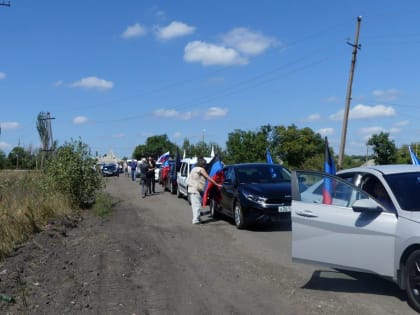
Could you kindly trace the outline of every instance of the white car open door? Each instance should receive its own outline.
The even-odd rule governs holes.
[[[375,273],[384,276],[394,276],[395,233],[397,221],[397,217],[395,213],[385,211],[372,199],[368,195],[352,184],[340,178],[323,173],[308,171],[294,171],[292,175],[292,194],[293,198],[291,207],[292,227],[292,260],[316,263],[327,265],[333,268],[337,268]]]

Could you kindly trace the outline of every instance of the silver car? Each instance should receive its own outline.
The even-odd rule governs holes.
[[[381,166],[361,167],[341,171],[335,176],[313,171],[294,171],[292,175],[292,204],[291,208],[292,228],[292,257],[293,261],[316,263],[339,269],[372,273],[389,279],[397,283],[401,289],[406,290],[408,301],[415,310],[420,312],[420,166],[408,165],[385,165]]]

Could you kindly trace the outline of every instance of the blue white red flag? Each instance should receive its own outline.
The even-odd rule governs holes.
[[[269,150],[267,147],[266,152],[266,159],[268,164],[274,164]]]
[[[160,156],[156,162],[156,163],[160,163],[162,164],[167,160],[168,160],[170,156],[170,152],[169,151],[165,153]]]
[[[219,155],[218,154],[214,156],[214,157],[209,163],[207,168],[209,176],[218,183],[221,184],[223,181],[223,164],[220,159]],[[219,196],[217,186],[207,180],[204,189],[202,201],[202,205],[204,208],[207,204],[209,197],[216,198],[216,200]]]
[[[420,165],[420,161],[416,154],[412,149],[410,145],[408,146],[410,155],[412,162],[413,165]]]
[[[336,170],[334,160],[330,152],[327,137],[325,137],[325,146],[324,167],[324,172],[328,174],[334,175],[336,174]],[[332,204],[333,186],[333,180],[325,176],[324,180],[323,191],[322,190],[323,198],[323,204]]]

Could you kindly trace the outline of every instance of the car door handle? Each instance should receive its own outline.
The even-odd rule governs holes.
[[[311,211],[309,210],[302,210],[304,211],[299,210],[295,212],[297,215],[305,217],[312,218],[319,217]]]

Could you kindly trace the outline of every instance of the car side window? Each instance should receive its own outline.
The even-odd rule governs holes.
[[[182,163],[180,173],[181,171],[181,176],[187,176],[187,163],[183,162],[185,163]]]
[[[381,182],[374,176],[370,174],[362,176],[361,183],[361,188],[371,196],[388,211],[396,211],[396,210],[385,188]]]
[[[345,179],[341,179],[336,177],[331,177],[321,173],[307,172],[303,172],[297,171],[298,178],[298,182],[301,183],[298,188],[299,188],[300,200],[304,202],[315,203],[345,207],[351,207],[355,200],[364,198],[368,198],[367,195],[362,192],[349,181]]]
[[[230,181],[232,183],[234,183],[235,179],[234,169],[231,167],[229,167],[224,169],[224,179]]]

